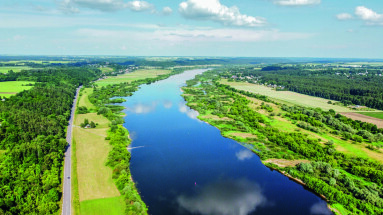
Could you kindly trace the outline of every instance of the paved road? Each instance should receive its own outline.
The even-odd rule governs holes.
[[[70,215],[71,213],[71,151],[72,137],[73,123],[75,111],[76,106],[79,93],[80,90],[82,86],[81,86],[77,89],[73,104],[70,117],[69,124],[67,130],[67,134],[66,138],[68,145],[65,153],[64,168],[63,190],[63,200],[62,211],[62,215]]]

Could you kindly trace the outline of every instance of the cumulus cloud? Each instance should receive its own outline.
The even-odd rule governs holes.
[[[177,202],[180,207],[191,213],[197,213],[205,215],[210,214],[214,215],[218,214],[223,215],[230,215],[234,214],[241,215],[246,215],[254,211],[259,207],[265,205],[266,199],[263,195],[259,186],[245,179],[239,180],[231,180],[219,181],[201,188],[196,195],[190,196],[182,195],[177,198]]]
[[[65,13],[78,13],[79,11],[78,7],[88,8],[107,12],[109,11],[113,11],[125,9],[127,8],[133,11],[139,11],[137,12],[143,11],[154,10],[154,5],[151,4],[145,1],[137,1],[139,0],[126,2],[123,0],[63,0],[60,5],[60,9]]]
[[[254,152],[253,154],[250,150],[247,149],[242,150],[240,151],[235,154],[238,160],[242,161],[252,158],[254,156]]]
[[[365,22],[366,25],[382,25],[383,27],[383,14],[380,14],[371,9],[364,6],[359,6],[357,7],[356,7],[354,12],[355,16],[350,15],[352,14],[344,13],[338,14],[337,17],[340,20],[348,20],[354,18],[354,17]]]
[[[132,2],[128,2],[125,6],[130,9],[134,11],[140,12],[141,11],[155,10],[154,9],[154,5],[151,4],[145,1],[130,1]]]
[[[355,15],[359,18],[367,22],[366,23],[366,24],[373,25],[383,25],[383,14],[380,14],[376,12],[371,9],[367,8],[363,6],[357,6],[355,10]]]
[[[337,14],[336,17],[338,20],[348,20],[353,18],[354,17],[350,14],[346,13],[340,13],[342,14]]]
[[[229,7],[221,4],[219,0],[189,0],[184,2],[180,3],[179,7],[179,11],[183,17],[190,19],[209,20],[221,23],[228,26],[244,26],[248,27],[263,26],[267,23],[265,18],[260,17],[256,17],[245,15],[240,13],[239,9],[235,6]]]
[[[164,7],[162,10],[162,14],[165,15],[169,15],[174,11],[169,7]]]
[[[274,4],[276,4],[284,6],[300,6],[311,5],[320,4],[321,2],[321,0],[274,0]]]

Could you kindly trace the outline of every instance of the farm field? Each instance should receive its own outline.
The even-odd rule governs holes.
[[[278,102],[283,103],[290,105],[297,105],[316,108],[317,107],[322,108],[320,109],[327,110],[332,109],[338,112],[358,112],[350,108],[345,107],[337,105],[328,104],[328,101],[336,102],[336,101],[315,97],[297,93],[289,91],[276,91],[271,88],[265,86],[254,84],[243,82],[229,82],[226,80],[221,80],[221,83],[228,85],[237,89],[268,96],[270,98]]]
[[[125,203],[121,202],[120,194],[116,187],[112,178],[112,169],[105,165],[109,151],[111,150],[111,147],[105,139],[109,124],[109,120],[102,116],[95,113],[89,113],[85,114],[76,114],[73,131],[73,136],[76,143],[76,151],[75,155],[77,160],[77,173],[78,191],[80,206],[80,210],[82,214],[106,214],[98,207],[109,208],[110,212],[116,211],[111,214],[118,214],[123,208]],[[95,107],[88,101],[88,95],[92,92],[92,88],[87,88],[82,91],[82,95],[79,100],[79,106],[85,106],[89,109]],[[87,129],[79,127],[85,118],[98,124],[96,128],[89,128]],[[100,213],[96,213],[93,211],[100,211]],[[110,207],[116,208],[113,211]],[[100,205],[95,208],[93,207],[96,205]]]
[[[360,114],[376,118],[381,119],[383,119],[383,112],[360,112]]]
[[[34,84],[34,82],[24,81],[9,81],[5,82],[0,82],[0,96],[3,97],[7,97],[7,98],[24,90],[28,90],[32,88],[34,86],[22,86],[25,85],[30,84]]]
[[[343,115],[350,118],[355,120],[359,120],[365,122],[373,123],[373,124],[377,125],[378,128],[383,128],[383,112],[378,112],[368,113],[364,112],[362,113],[340,113]]]
[[[114,69],[113,68],[101,66],[99,69],[104,73],[108,72],[112,72]]]
[[[96,82],[99,86],[105,86],[111,84],[116,84],[124,82],[130,82],[136,80],[148,78],[154,78],[160,75],[167,74],[171,72],[171,70],[167,70],[149,69],[144,69],[140,70],[137,70],[133,72],[127,74],[116,76],[110,76],[106,79],[100,80]]]
[[[24,66],[6,66],[4,67],[0,67],[0,73],[8,73],[9,70],[12,70],[14,72],[20,72],[21,70],[25,70],[32,69],[32,67]]]

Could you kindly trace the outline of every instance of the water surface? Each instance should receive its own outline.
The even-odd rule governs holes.
[[[331,214],[324,201],[303,187],[277,172],[265,167],[257,156],[249,150],[233,140],[222,137],[218,129],[196,118],[198,113],[185,106],[180,87],[184,85],[185,81],[206,70],[192,70],[149,85],[145,85],[132,96],[123,104],[126,108],[125,126],[130,132],[131,138],[133,139],[132,146],[131,172],[143,199],[149,208],[149,213],[154,215],[161,214],[167,215],[172,214],[233,214],[237,215],[254,214]]]

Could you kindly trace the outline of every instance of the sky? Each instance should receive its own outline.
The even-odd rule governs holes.
[[[149,0],[145,1],[111,0],[0,0],[0,54],[5,55],[111,55],[134,56],[202,56],[255,57],[315,57],[338,58],[383,58],[383,0]]]

